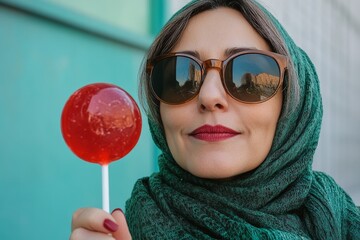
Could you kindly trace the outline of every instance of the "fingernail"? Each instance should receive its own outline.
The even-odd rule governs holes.
[[[109,219],[105,219],[103,223],[103,226],[108,230],[112,232],[116,232],[119,226],[116,223]]]
[[[123,213],[123,212],[121,208],[117,208],[113,210],[111,214],[115,212],[115,211],[119,211]]]

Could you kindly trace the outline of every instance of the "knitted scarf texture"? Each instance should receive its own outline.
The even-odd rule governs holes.
[[[304,51],[297,47],[277,20],[269,13],[263,9],[280,32],[288,48],[298,76],[300,88],[300,103],[286,116],[279,119],[272,147],[265,161],[256,169],[232,179],[223,181],[197,178],[177,165],[168,148],[162,128],[149,119],[149,124],[154,141],[162,151],[159,157],[159,172],[137,181],[133,190],[131,198],[126,202],[126,216],[133,239],[299,239],[322,239],[327,240],[360,239],[360,212],[351,199],[327,174],[312,171],[312,161],[318,142],[322,118],[322,105],[318,79],[314,66]]]

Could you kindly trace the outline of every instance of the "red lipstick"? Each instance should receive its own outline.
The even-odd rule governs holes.
[[[217,125],[213,126],[209,125],[204,125],[200,127],[191,132],[189,135],[197,139],[205,141],[212,142],[221,141],[235,136],[240,134],[240,132],[238,132],[232,129],[225,127],[221,125]]]

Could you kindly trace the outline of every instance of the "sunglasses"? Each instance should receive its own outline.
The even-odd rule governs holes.
[[[160,56],[148,61],[146,70],[150,80],[149,83],[151,91],[158,100],[167,104],[176,105],[182,104],[188,102],[198,95],[208,69],[217,69],[220,73],[222,83],[225,90],[232,98],[240,102],[247,103],[259,103],[267,101],[275,95],[282,85],[288,61],[287,57],[276,53],[258,50],[246,50],[231,55],[223,61],[216,59],[211,59],[202,61],[190,54],[184,53],[172,53]]]

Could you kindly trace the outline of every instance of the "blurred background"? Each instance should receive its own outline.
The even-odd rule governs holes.
[[[87,84],[97,82],[107,82],[119,85],[137,99],[138,73],[145,51],[168,18],[189,1],[173,0],[75,0],[0,0],[0,205],[0,239],[49,239],[58,240],[68,239],[72,213],[79,207],[91,206],[101,208],[101,166],[82,161],[73,155],[64,143],[60,129],[60,118],[62,109],[69,96],[77,89]],[[319,145],[314,162],[314,168],[329,173],[349,193],[356,203],[360,206],[360,113],[359,100],[360,84],[358,73],[360,66],[360,17],[356,11],[360,8],[360,2],[356,0],[260,0],[264,5],[280,20],[293,38],[310,56],[314,62],[320,78],[324,105],[324,121]],[[123,207],[136,180],[157,170],[157,150],[151,140],[146,121],[143,117],[143,131],[138,144],[133,151],[121,160],[110,164],[110,208]]]

